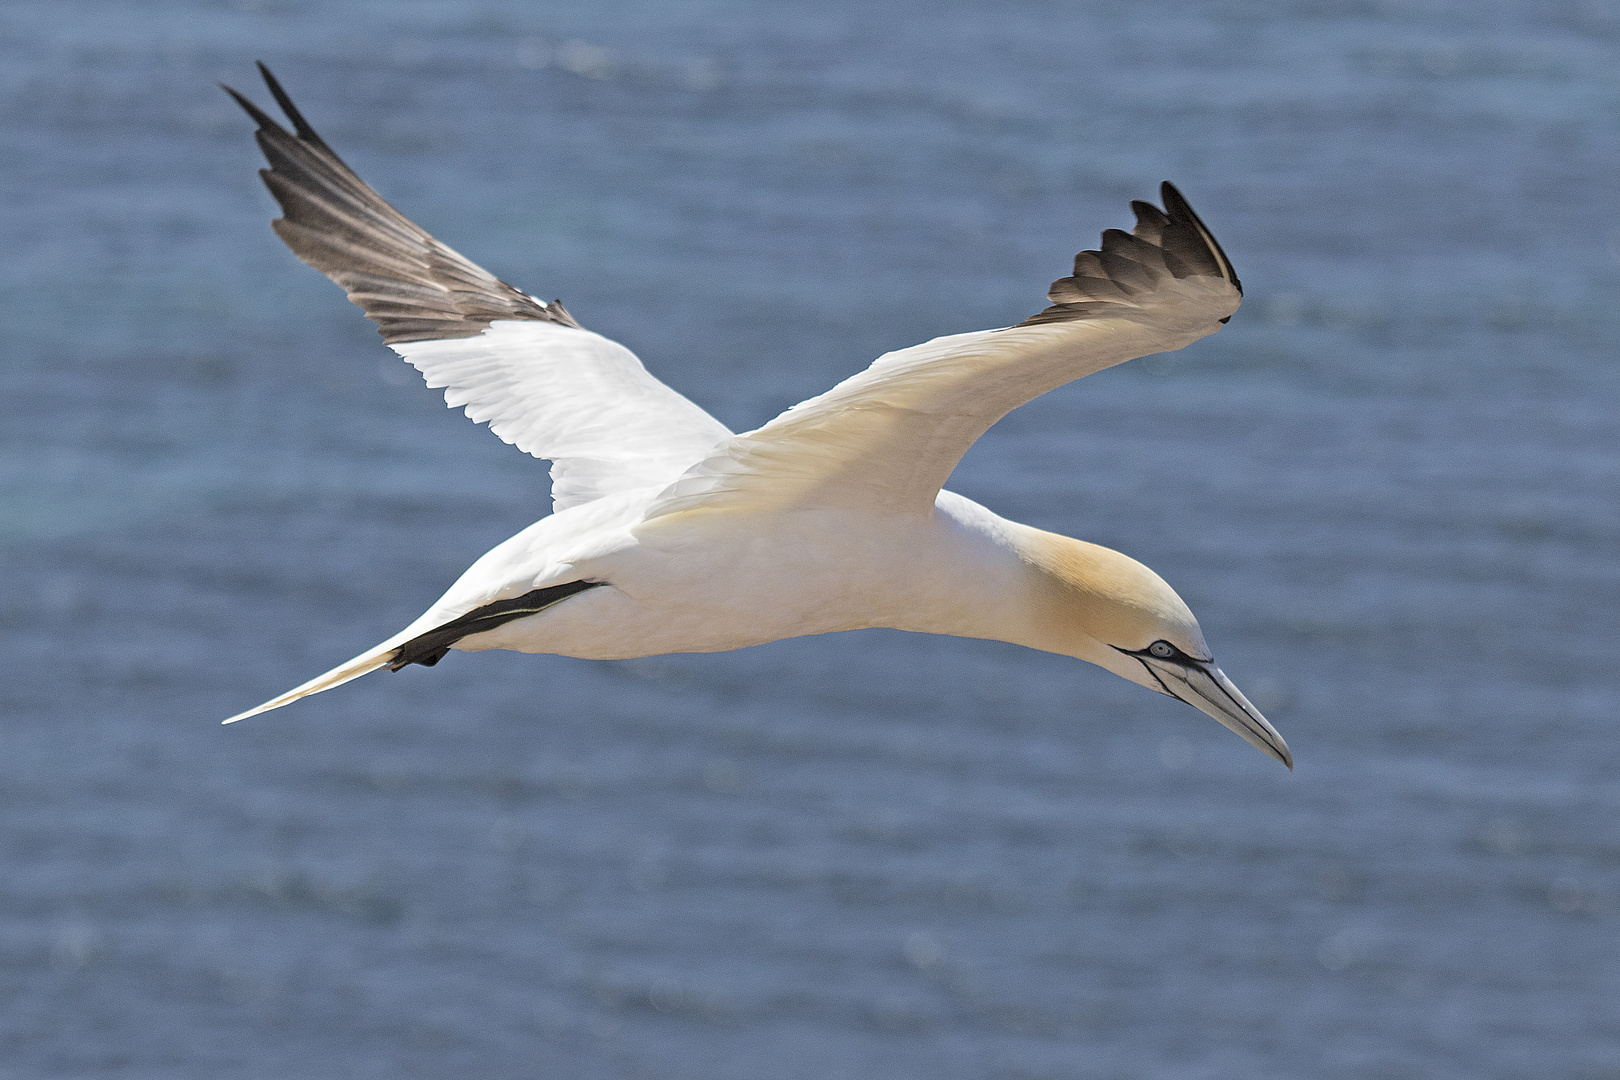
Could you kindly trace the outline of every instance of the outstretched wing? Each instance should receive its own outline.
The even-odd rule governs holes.
[[[582,328],[557,301],[547,305],[498,279],[437,240],[394,209],[343,163],[306,121],[263,63],[258,65],[266,83],[292,125],[292,133],[232,88],[224,87],[258,124],[256,139],[271,167],[259,172],[285,214],[272,227],[298,257],[335,280],[378,326],[386,342],[422,372],[429,386],[446,388],[446,401],[524,452],[552,461],[553,499],[557,510],[622,490],[667,483],[731,434],[698,406],[652,377],[627,348]]]
[[[657,515],[702,507],[849,508],[881,513],[926,513],[962,455],[994,423],[1017,406],[1070,381],[1139,356],[1178,349],[1217,330],[1240,306],[1241,285],[1219,244],[1175,188],[1167,182],[1161,188],[1165,209],[1133,201],[1137,222],[1132,234],[1112,229],[1103,232],[1101,250],[1080,252],[1072,275],[1054,282],[1048,295],[1052,306],[1013,327],[944,337],[886,355],[826,393],[796,405],[757,430],[732,437],[663,492],[652,510]]]

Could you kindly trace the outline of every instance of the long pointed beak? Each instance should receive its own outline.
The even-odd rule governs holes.
[[[1142,657],[1171,694],[1209,715],[1252,745],[1274,757],[1292,770],[1293,764],[1291,754],[1283,738],[1227,677],[1211,663],[1199,662],[1184,664],[1163,661],[1150,657]]]

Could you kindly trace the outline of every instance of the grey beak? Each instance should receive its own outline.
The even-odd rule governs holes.
[[[1197,661],[1187,664],[1139,655],[1169,693],[1212,717],[1252,745],[1274,757],[1292,770],[1293,764],[1291,754],[1283,738],[1227,677],[1212,663]]]

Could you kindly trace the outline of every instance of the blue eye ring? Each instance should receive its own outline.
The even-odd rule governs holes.
[[[1176,656],[1179,651],[1173,645],[1160,639],[1148,647],[1147,652],[1153,656],[1162,659],[1170,659]]]

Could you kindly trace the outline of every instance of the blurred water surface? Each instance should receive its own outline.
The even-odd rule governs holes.
[[[5,678],[0,691],[0,1077],[1007,1078],[1612,1078],[1620,1075],[1619,439],[1619,307],[1620,5],[1580,2],[851,3],[155,2],[12,1],[0,8],[0,530]],[[1196,712],[1076,662],[988,643],[874,632],[616,664],[483,653],[364,681],[246,725],[216,723],[396,631],[477,555],[546,509],[545,469],[449,411],[386,352],[357,310],[274,239],[249,125],[212,81],[254,92],[254,58],[268,60],[334,146],[404,212],[474,259],[640,351],[653,371],[740,430],[858,369],[886,348],[1023,318],[1079,247],[1172,177],[1222,237],[1250,297],[1229,328],[1185,351],[1096,375],[1016,413],[967,456],[952,485],[1006,515],[1121,548],[1159,570],[1197,610],[1225,668],[1277,722],[1300,761],[1292,776]]]

